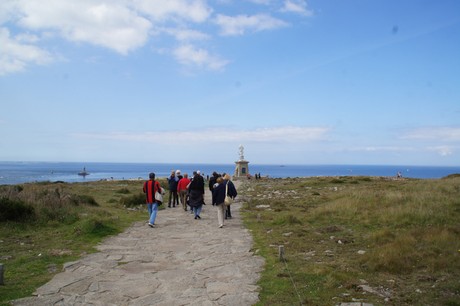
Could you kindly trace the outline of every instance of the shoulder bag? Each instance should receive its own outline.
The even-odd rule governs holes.
[[[164,192],[163,188],[160,187],[158,183],[157,187],[158,185],[157,191],[155,193],[155,200],[159,203],[157,204],[161,205],[163,201],[163,196]]]

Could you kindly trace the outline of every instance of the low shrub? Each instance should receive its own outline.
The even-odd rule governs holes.
[[[18,200],[11,200],[7,198],[3,197],[4,198],[0,198],[0,222],[11,221],[22,222],[29,221],[35,218],[35,214],[34,207],[28,205],[22,201]]]
[[[130,190],[127,188],[122,188],[118,190],[117,189],[116,193],[125,194],[130,194]]]
[[[128,207],[133,207],[138,206],[142,204],[145,204],[145,195],[141,193],[137,194],[120,198],[120,204],[125,206]]]
[[[82,233],[88,235],[103,237],[113,234],[117,232],[115,228],[114,227],[109,225],[107,221],[102,220],[102,219],[91,218],[83,221],[80,228]]]
[[[70,197],[72,204],[73,204],[77,206],[81,204],[84,204],[92,206],[100,206],[92,196],[84,195],[74,195],[76,194],[70,196],[72,197]]]

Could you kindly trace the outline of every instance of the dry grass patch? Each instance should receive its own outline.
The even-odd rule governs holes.
[[[460,177],[437,180],[393,180],[385,178],[353,177],[327,178],[317,178],[264,180],[247,182],[242,193],[247,198],[244,213],[247,224],[254,234],[255,243],[258,253],[266,258],[266,268],[259,283],[262,288],[260,305],[334,305],[344,302],[362,301],[379,305],[388,303],[396,305],[459,305],[460,297],[460,234]],[[285,249],[285,261],[279,261],[278,245],[283,245]]]

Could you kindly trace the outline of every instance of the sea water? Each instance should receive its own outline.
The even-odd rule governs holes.
[[[167,177],[174,170],[181,170],[182,174],[187,173],[192,176],[193,171],[199,171],[206,177],[214,172],[234,174],[235,164],[229,164],[157,163],[108,163],[90,162],[86,163],[80,162],[0,162],[0,184],[17,184],[29,182],[51,181],[78,182],[106,180],[141,179],[148,179],[149,172],[154,172],[157,177]],[[376,176],[395,177],[399,171],[403,177],[430,179],[441,178],[454,173],[460,173],[460,167],[424,166],[380,165],[271,165],[249,164],[249,171],[252,175],[257,174],[274,178],[330,176]],[[85,176],[77,175],[85,169],[89,174]]]

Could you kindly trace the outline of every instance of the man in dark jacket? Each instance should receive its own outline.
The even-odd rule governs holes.
[[[214,188],[214,186],[216,183],[216,181],[219,176],[217,173],[217,172],[214,171],[212,174],[212,176],[209,180],[209,190],[212,192]],[[213,204],[214,206],[214,203]]]
[[[195,219],[201,219],[200,215],[202,207],[204,203],[204,195],[205,191],[204,184],[204,180],[202,176],[198,172],[196,173],[194,172],[195,174],[189,186],[189,204],[192,209],[195,216]]]
[[[170,176],[168,179],[169,190],[169,194],[168,207],[171,207],[171,200],[174,208],[177,205],[175,204],[179,205],[179,201],[177,191],[178,180],[179,182],[180,170],[179,172],[175,171],[177,172],[172,171]]]

